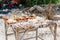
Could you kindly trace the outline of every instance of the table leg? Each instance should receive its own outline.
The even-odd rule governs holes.
[[[24,33],[20,39],[21,40],[22,40],[22,39],[27,31],[26,29],[24,32]]]
[[[5,32],[6,40],[7,40],[7,26],[5,22]]]
[[[16,31],[14,31],[15,36],[15,40],[19,40],[18,35],[19,35],[19,31],[17,27]]]
[[[58,40],[56,39],[57,27],[57,23],[54,28],[54,40]]]
[[[38,40],[38,36],[37,38],[38,34],[38,29],[36,29],[36,40]]]

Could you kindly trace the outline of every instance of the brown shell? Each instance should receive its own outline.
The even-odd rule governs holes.
[[[29,15],[29,19],[34,19],[35,17],[31,15],[30,17]]]
[[[7,22],[8,18],[3,18],[5,22],[6,20]]]
[[[22,16],[21,19],[22,20],[27,20],[26,16]]]

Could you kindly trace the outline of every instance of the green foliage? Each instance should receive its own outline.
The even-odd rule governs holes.
[[[26,0],[27,6],[31,6],[43,4],[47,4],[51,1],[49,0]],[[58,1],[59,0],[51,0],[52,3],[56,4]]]

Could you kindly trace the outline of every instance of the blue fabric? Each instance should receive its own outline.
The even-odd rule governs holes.
[[[2,14],[8,14],[10,12],[7,12],[3,11]]]
[[[0,13],[4,14],[8,14],[10,12],[8,11],[1,11]]]

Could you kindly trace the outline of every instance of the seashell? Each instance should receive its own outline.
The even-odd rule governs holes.
[[[16,22],[16,20],[10,19],[8,19],[7,22],[8,23],[12,24]]]

